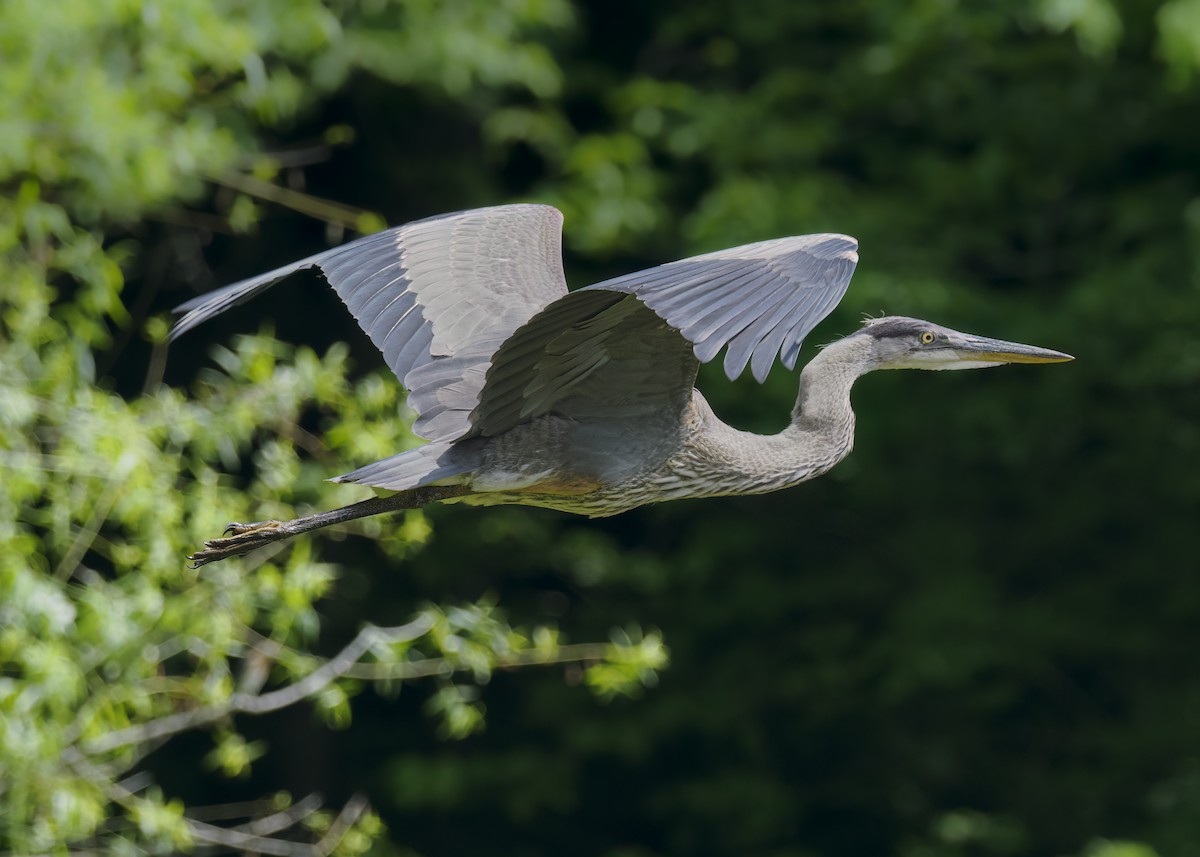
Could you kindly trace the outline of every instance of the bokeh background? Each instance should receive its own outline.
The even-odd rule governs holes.
[[[793,856],[1200,855],[1200,592],[1196,556],[1200,429],[1200,2],[1124,0],[570,3],[565,0],[9,1],[0,8],[0,271],[0,588],[0,845],[13,853],[98,846],[165,854],[186,846],[170,825],[186,808],[321,791],[332,807],[364,793],[380,821],[354,846],[397,855]],[[1070,351],[1074,364],[959,373],[877,373],[856,386],[859,433],[854,454],[827,477],[777,495],[670,503],[595,522],[532,509],[448,507],[304,540],[286,552],[191,573],[178,557],[227,522],[334,507],[362,497],[321,481],[409,444],[400,390],[334,295],[307,273],[165,348],[170,307],[197,294],[392,223],[521,199],[553,203],[565,212],[566,269],[572,287],[702,251],[783,235],[838,230],[860,238],[862,262],[843,304],[811,337],[805,355],[878,313],[916,315],[959,329]],[[366,623],[397,624],[427,603],[492,605],[507,626],[555,628],[571,641],[662,638],[671,662],[641,694],[589,694],[577,665],[477,673],[478,682],[411,682],[397,695],[349,683],[334,697],[262,717],[241,717],[102,760],[147,802],[135,811],[68,751],[84,738],[226,696],[246,667],[233,616],[267,635],[329,655]],[[788,418],[797,377],[777,367],[763,387],[705,370],[699,383],[720,415],[741,428],[776,432]]]

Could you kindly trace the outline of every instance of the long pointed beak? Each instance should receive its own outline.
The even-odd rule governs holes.
[[[961,339],[950,344],[951,349],[964,361],[971,361],[1036,364],[1065,362],[1075,359],[1071,355],[1053,350],[1012,342],[970,335],[961,335]]]

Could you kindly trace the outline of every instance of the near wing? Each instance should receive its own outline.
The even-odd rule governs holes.
[[[682,260],[599,283],[559,298],[522,325],[496,352],[472,419],[471,435],[495,436],[529,419],[552,412],[583,420],[648,416],[659,410],[677,414],[690,397],[697,361],[707,362],[728,345],[724,368],[730,379],[738,377],[749,362],[755,378],[763,382],[778,353],[788,368],[794,367],[803,338],[836,306],[846,290],[857,262],[857,241],[844,235],[818,234],[765,241]]]
[[[546,205],[508,205],[467,211],[423,220],[381,232],[195,298],[176,309],[187,312],[172,331],[172,339],[223,311],[245,301],[298,270],[318,268],[383,355],[389,367],[409,391],[408,403],[419,414],[413,431],[429,439],[452,439],[466,433],[492,354],[506,338],[544,306],[567,293],[561,259],[561,212]]]

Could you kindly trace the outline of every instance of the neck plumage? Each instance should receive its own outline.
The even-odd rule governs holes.
[[[854,381],[871,367],[870,344],[864,337],[852,336],[832,343],[806,366],[800,376],[799,390],[790,425],[777,435],[763,436],[734,429],[714,418],[705,434],[710,460],[721,462],[725,485],[718,493],[763,493],[794,485],[823,474],[845,457],[852,450],[855,419],[849,398]]]
[[[797,399],[793,409],[791,423],[784,433],[802,434],[810,438],[820,438],[836,444],[852,443],[855,419],[850,400],[851,389],[855,380],[871,368],[871,354],[868,340],[864,337],[856,336],[836,341],[825,348],[805,366],[800,377]]]

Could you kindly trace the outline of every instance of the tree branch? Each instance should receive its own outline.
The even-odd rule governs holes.
[[[233,829],[255,835],[269,835],[286,829],[296,824],[309,815],[321,808],[324,798],[318,793],[312,793],[288,808],[238,826]]]
[[[275,838],[235,828],[223,828],[185,815],[182,820],[193,840],[204,844],[221,846],[247,853],[269,855],[273,857],[326,857],[367,808],[367,803],[361,795],[356,795],[343,808],[334,823],[318,843],[312,844]],[[320,797],[311,795],[290,809],[258,821],[273,819],[271,832],[277,832],[291,826],[320,807]],[[104,790],[111,801],[135,813],[146,801],[118,783],[109,783]],[[76,753],[69,762],[81,775],[96,781],[101,772],[84,757]],[[287,819],[287,824],[280,826],[280,821]]]
[[[344,673],[344,677],[375,681],[412,679],[427,677],[464,669],[464,667],[445,658],[426,658],[393,664],[382,663],[356,664]],[[602,643],[584,643],[560,646],[551,651],[524,651],[496,659],[493,669],[513,669],[526,666],[544,666],[565,663],[602,660],[610,647]]]
[[[266,694],[234,693],[224,702],[166,716],[138,725],[114,731],[85,742],[82,749],[89,754],[98,754],[126,746],[173,735],[208,724],[234,713],[260,714],[286,707],[315,694],[352,669],[358,660],[376,643],[410,642],[424,635],[432,627],[433,619],[423,615],[404,625],[391,628],[366,627],[342,650],[311,673],[291,685]]]
[[[235,693],[230,699],[234,710],[247,713],[263,713],[290,706],[303,699],[313,695],[353,668],[359,659],[376,643],[409,642],[422,636],[432,627],[432,619],[422,616],[407,625],[389,629],[366,626],[341,652],[304,678],[282,689],[259,695]]]
[[[312,857],[316,855],[325,856],[312,845],[245,833],[237,830],[224,828],[191,819],[184,819],[194,840],[207,844],[218,845],[245,852],[270,855],[274,857]]]

